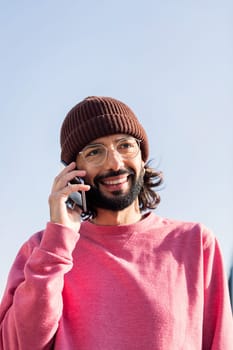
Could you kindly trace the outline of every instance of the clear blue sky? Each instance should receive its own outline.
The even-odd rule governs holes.
[[[53,179],[59,170],[59,130],[64,116],[73,105],[88,95],[107,95],[123,100],[135,111],[148,133],[150,144],[150,157],[165,174],[165,188],[161,191],[162,203],[157,211],[159,215],[185,220],[202,222],[213,230],[220,243],[228,272],[233,260],[233,108],[232,100],[233,88],[233,1],[167,0],[163,1],[151,0],[85,1],[57,0],[23,1],[0,1],[0,20],[1,64],[0,97],[1,162],[0,171],[1,195],[0,209],[1,217],[0,252],[1,259],[0,274],[0,294],[4,288],[8,271],[21,244],[35,232],[44,228],[49,216],[47,200]]]

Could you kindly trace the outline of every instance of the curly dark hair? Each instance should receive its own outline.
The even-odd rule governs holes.
[[[161,199],[159,195],[155,190],[155,188],[158,188],[163,182],[163,173],[160,171],[155,170],[155,169],[150,166],[150,161],[145,164],[144,168],[145,172],[143,178],[143,185],[140,192],[138,197],[139,201],[139,207],[141,212],[146,210],[149,209],[155,209],[158,205],[160,203]],[[81,214],[83,220],[87,220],[96,217],[96,209],[89,205],[89,211]]]
[[[150,162],[147,162],[144,167],[145,171],[144,178],[144,183],[139,195],[139,206],[141,211],[143,211],[149,209],[154,209],[157,207],[161,200],[160,196],[155,190],[155,188],[158,188],[163,182],[163,173],[160,171],[155,170],[154,168],[150,167]]]

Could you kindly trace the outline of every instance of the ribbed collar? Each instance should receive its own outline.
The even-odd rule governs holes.
[[[143,219],[136,223],[127,225],[113,225],[107,226],[101,225],[97,225],[87,221],[82,223],[81,227],[80,232],[81,237],[84,236],[96,242],[101,243],[105,243],[113,241],[116,242],[124,241],[130,238],[131,235],[140,232],[144,232],[150,227],[152,223],[154,224],[157,218],[154,213],[150,212],[151,213],[147,213]]]

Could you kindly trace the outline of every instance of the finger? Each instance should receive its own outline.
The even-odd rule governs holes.
[[[85,184],[71,184],[69,183],[64,187],[58,191],[52,191],[51,193],[51,197],[61,198],[62,200],[62,198],[66,200],[72,193],[80,191],[88,191],[90,188],[90,186]]]
[[[76,177],[82,177],[86,175],[86,171],[84,170],[73,170],[68,172],[67,169],[65,169],[55,177],[53,185],[53,188],[57,190],[61,189],[66,186],[68,182],[69,182]]]
[[[71,172],[71,171],[75,171],[74,170],[79,172],[81,170],[77,170],[76,168],[76,164],[75,162],[71,162],[71,163],[64,167],[62,170],[57,176],[58,179],[63,176]],[[80,176],[82,176],[81,174]],[[82,174],[82,171],[81,172]]]
[[[81,184],[72,184],[68,182],[68,183],[65,188],[66,194],[68,193],[68,195],[69,195],[74,192],[81,191],[86,191],[90,190],[90,185],[79,183]]]

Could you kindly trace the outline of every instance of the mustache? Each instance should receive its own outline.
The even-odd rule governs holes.
[[[126,175],[130,176],[131,175],[135,175],[135,171],[133,169],[127,168],[129,169],[121,169],[117,171],[110,171],[103,174],[99,175],[96,176],[93,181],[96,186],[98,186],[98,183],[105,179],[106,178],[113,177],[121,175]]]

